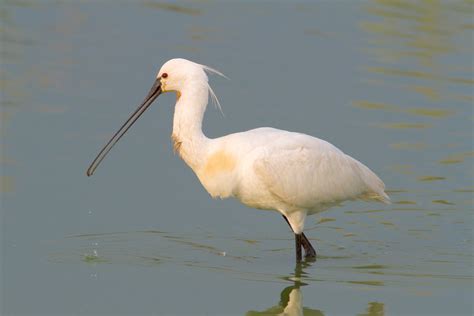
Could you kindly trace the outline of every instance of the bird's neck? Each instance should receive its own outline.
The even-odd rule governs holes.
[[[202,130],[202,123],[208,100],[208,89],[207,82],[197,81],[191,81],[181,92],[177,92],[177,100],[174,113],[172,138],[175,150],[188,165],[193,169],[198,168],[202,162],[209,139],[204,134]]]

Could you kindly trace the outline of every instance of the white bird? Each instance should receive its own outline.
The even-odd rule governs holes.
[[[212,68],[184,59],[171,59],[162,66],[150,91],[141,105],[120,128],[101,151],[87,170],[87,175],[91,176],[99,164],[114,145],[160,94],[167,92],[175,92],[177,96],[174,114],[172,138],[174,149],[185,162],[195,173],[206,190],[214,198],[236,198],[249,207],[267,210],[275,210],[281,213],[295,234],[296,260],[301,262],[303,246],[307,259],[316,258],[316,252],[303,232],[306,217],[325,210],[346,200],[369,200],[389,203],[390,199],[384,191],[384,184],[374,172],[357,160],[345,154],[333,145],[325,141],[305,134],[265,127],[228,135],[213,139],[206,137],[202,130],[202,122],[210,94],[220,106],[208,82],[207,71],[223,75]]]

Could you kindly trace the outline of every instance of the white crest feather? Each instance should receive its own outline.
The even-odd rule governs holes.
[[[210,86],[209,83],[207,83],[208,87],[211,97],[212,102],[216,108],[218,108],[222,115],[224,116],[224,114],[222,108],[218,99],[214,92]]]
[[[208,82],[208,87],[210,94],[212,102],[216,108],[218,108],[222,115],[224,115],[222,108],[218,99],[216,95],[209,84]],[[201,65],[205,71],[207,71],[210,73],[216,74],[223,77],[227,79],[229,79],[229,78],[219,71],[215,69],[205,65]]]
[[[201,63],[201,65],[205,71],[209,71],[208,72],[216,74],[229,80],[231,80],[228,77],[219,71],[206,65],[202,65]]]

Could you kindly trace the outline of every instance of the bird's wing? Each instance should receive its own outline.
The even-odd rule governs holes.
[[[279,144],[265,148],[254,161],[253,165],[256,175],[271,193],[283,202],[296,207],[311,209],[335,204],[348,199],[356,199],[377,200],[383,202],[390,202],[384,191],[384,184],[371,170],[361,163],[342,152],[330,144],[315,138],[309,145],[302,145],[298,146]]]

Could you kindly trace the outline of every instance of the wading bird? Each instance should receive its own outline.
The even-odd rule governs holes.
[[[219,106],[217,98],[209,85],[206,71],[221,74],[212,68],[184,59],[171,59],[162,66],[151,89],[143,102],[103,148],[87,170],[87,175],[91,176],[99,164],[115,144],[160,94],[167,92],[175,92],[177,96],[174,114],[172,138],[174,149],[195,173],[206,190],[214,198],[224,198],[233,197],[250,207],[267,210],[275,210],[281,213],[295,235],[296,261],[302,261],[302,247],[308,260],[316,257],[316,252],[303,231],[306,216],[325,210],[346,200],[362,199],[389,203],[389,198],[384,191],[384,183],[366,166],[343,152],[328,142],[308,135],[271,128],[259,128],[212,139],[205,136],[202,130],[202,122],[210,94]]]

